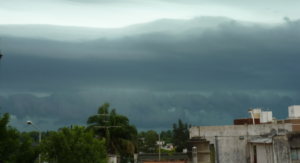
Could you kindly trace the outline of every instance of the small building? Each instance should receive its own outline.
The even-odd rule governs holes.
[[[215,140],[216,142],[216,136],[218,136],[217,140],[219,145],[219,156],[220,162],[237,163],[248,163],[258,157],[264,157],[261,153],[255,152],[253,153],[249,151],[255,151],[256,146],[257,147],[256,151],[261,149],[260,142],[263,142],[263,146],[269,142],[264,142],[265,138],[266,139],[272,139],[273,136],[287,135],[292,129],[292,125],[288,123],[284,124],[271,124],[249,125],[239,125],[217,126],[208,126],[190,127],[190,138],[195,137],[202,137],[206,139],[213,148],[216,149]],[[217,154],[215,150],[210,154],[215,155]],[[216,161],[216,157],[215,156],[211,162]]]
[[[163,146],[165,143],[162,139],[161,141],[156,141],[156,144],[159,145]]]
[[[217,162],[217,154],[219,158],[220,163],[292,163],[300,163],[300,105],[289,106],[289,117],[285,120],[277,120],[273,116],[271,111],[261,111],[261,109],[249,109],[250,118],[240,119],[234,120],[234,125],[220,126],[206,126],[190,127],[190,139],[200,137],[209,143],[210,155],[210,162],[212,163]],[[216,142],[218,142],[218,149],[219,153],[216,153]]]
[[[164,149],[169,150],[175,149],[173,147],[173,144],[172,143],[168,143],[166,144]]]

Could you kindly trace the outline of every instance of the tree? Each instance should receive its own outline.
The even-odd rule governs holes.
[[[97,115],[90,116],[87,121],[88,126],[86,130],[94,130],[96,134],[100,139],[105,138],[106,140],[106,148],[108,153],[115,154],[119,156],[129,156],[134,154],[136,150],[137,144],[137,130],[135,126],[129,124],[129,120],[126,116],[118,114],[117,115],[116,109],[112,109],[109,113],[109,108],[110,104],[106,102],[101,106],[98,109]],[[117,127],[108,128],[104,126],[122,126],[119,128],[115,128]],[[99,115],[100,114],[107,114],[107,116]],[[103,128],[98,128],[101,127]]]
[[[37,131],[30,131],[32,132],[28,132],[29,136],[34,139],[35,142],[39,142],[39,132]]]
[[[186,147],[186,141],[189,140],[189,129],[191,126],[191,124],[188,125],[187,123],[185,124],[184,125],[180,119],[178,121],[178,127],[177,124],[173,124],[173,136],[171,140],[171,143],[172,141],[174,147],[176,148],[176,152],[182,152]]]
[[[138,138],[145,138],[147,134],[147,132],[143,131],[139,133],[138,134]]]
[[[84,126],[80,127],[76,124],[71,130],[67,127],[62,128],[60,132],[53,132],[48,139],[43,140],[42,147],[42,161],[52,162],[50,161],[69,163],[80,163],[84,162],[103,163],[107,163],[107,154],[105,150],[105,139],[102,140],[94,139],[93,135],[94,135],[93,131],[91,130],[85,133],[84,134],[85,128]]]
[[[168,131],[162,131],[160,135],[162,141],[163,140],[166,144],[171,142],[172,136],[172,131],[170,130],[166,130]]]
[[[46,136],[49,137],[50,136],[49,131],[47,129]]]
[[[151,130],[150,129],[147,133],[146,138],[146,145],[147,145],[145,150],[143,151],[146,152],[153,152],[155,151],[157,147],[157,143],[156,142],[158,141],[157,134],[155,131]]]
[[[34,148],[32,148],[32,143],[33,145],[34,141],[26,132],[24,135],[23,133],[23,138],[22,142],[19,146],[18,151],[15,156],[15,162],[22,163],[28,163],[33,162],[37,159],[40,152],[40,146],[38,146]]]
[[[15,128],[9,125],[8,125],[10,118],[9,113],[6,113],[2,116],[1,112],[0,114],[0,162],[10,162],[27,163],[34,162],[38,156],[39,152],[39,146],[32,148],[31,145],[34,142],[32,138],[30,138],[28,134],[25,133],[21,142],[19,139],[20,139],[20,135],[19,131]]]

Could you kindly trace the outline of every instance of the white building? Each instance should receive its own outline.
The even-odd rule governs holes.
[[[156,144],[159,145],[163,146],[165,143],[165,142],[161,140],[160,142],[158,141],[156,141]]]
[[[300,131],[300,105],[295,105],[288,108],[289,114],[289,118],[286,120],[275,121],[271,111],[262,111],[259,109],[249,109],[249,112],[253,111],[251,114],[251,121],[255,119],[259,118],[261,124],[238,123],[238,125],[218,126],[204,126],[192,127],[189,129],[190,133],[190,138],[195,137],[200,137],[208,141],[209,141],[211,157],[217,163],[217,158],[216,145],[216,139],[218,143],[219,157],[220,163],[300,163],[300,132],[294,132],[296,131]],[[248,122],[247,117],[244,122]],[[242,122],[243,118],[238,120]],[[206,150],[201,152],[207,152]]]

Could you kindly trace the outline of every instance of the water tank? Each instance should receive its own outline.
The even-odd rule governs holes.
[[[273,121],[272,112],[273,111],[264,111],[260,113],[260,123],[265,123],[272,122]]]
[[[300,119],[300,105],[292,105],[294,106],[289,106],[288,111],[289,109],[289,118],[287,119]]]
[[[183,149],[183,153],[187,153],[187,149]]]
[[[254,118],[260,118],[261,108],[257,108],[253,109],[253,114]]]
[[[191,163],[198,163],[197,158],[197,148],[194,146],[192,149],[193,162]]]

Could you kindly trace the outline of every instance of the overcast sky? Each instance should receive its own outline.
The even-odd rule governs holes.
[[[105,101],[110,102],[112,108],[116,108],[118,113],[126,115],[139,131],[154,129],[158,131],[172,128],[172,124],[181,119],[196,126],[215,125],[231,125],[234,119],[248,117],[247,109],[259,107],[273,111],[273,116],[280,120],[288,117],[288,106],[296,104],[300,105],[300,56],[300,11],[295,7],[300,6],[300,1],[241,1],[161,0],[142,1],[132,0],[46,0],[42,1],[34,0],[0,0],[0,25],[1,51],[4,56],[1,60],[0,81],[0,101],[1,113],[8,112],[12,115],[11,123],[21,131],[30,131],[35,129],[25,123],[30,119],[43,130],[56,130],[60,127],[74,124],[85,125],[88,117],[97,113],[97,108]]]

